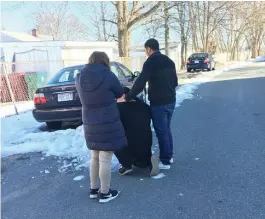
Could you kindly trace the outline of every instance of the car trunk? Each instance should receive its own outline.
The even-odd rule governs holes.
[[[204,62],[207,57],[197,56],[193,56],[195,57],[191,57],[189,58],[190,64],[200,64],[204,63]]]
[[[46,99],[46,103],[42,104],[39,104],[35,105],[37,109],[50,109],[61,108],[76,107],[81,106],[81,103],[74,83],[64,83],[64,84],[48,85],[42,88],[39,88],[36,92],[36,94],[43,93]]]

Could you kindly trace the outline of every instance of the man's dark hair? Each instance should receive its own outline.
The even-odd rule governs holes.
[[[150,39],[146,41],[144,46],[146,47],[144,48],[149,48],[153,50],[154,51],[160,50],[159,49],[159,44],[157,40],[153,38]]]

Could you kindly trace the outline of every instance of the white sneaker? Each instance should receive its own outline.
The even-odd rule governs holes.
[[[172,164],[174,163],[174,161],[172,157],[169,162]]]
[[[166,165],[160,162],[159,165],[159,169],[168,170],[172,167],[170,165]]]

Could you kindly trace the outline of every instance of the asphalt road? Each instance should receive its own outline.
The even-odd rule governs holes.
[[[119,198],[107,204],[100,204],[94,200],[89,200],[88,195],[89,184],[87,171],[73,172],[62,174],[58,172],[58,158],[50,157],[41,160],[42,154],[34,153],[21,156],[14,156],[4,160],[4,166],[2,174],[2,219],[9,219],[104,219],[152,219],[170,219],[174,218],[183,219],[222,219],[265,219],[265,213],[265,65],[260,64],[253,66],[235,69],[224,73],[216,77],[212,82],[201,84],[195,94],[194,99],[184,101],[180,107],[176,109],[172,124],[175,146],[175,161],[170,171],[163,171],[166,176],[160,179],[149,179],[145,171],[136,172],[130,176],[121,177],[113,172],[112,187],[120,189],[122,192]],[[74,176],[85,175],[85,179],[80,181],[73,181]],[[40,173],[45,170],[50,170],[50,174]]]

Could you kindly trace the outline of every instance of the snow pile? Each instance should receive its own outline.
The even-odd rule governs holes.
[[[20,154],[32,152],[43,152],[47,156],[54,155],[62,158],[62,165],[59,169],[60,172],[67,172],[72,169],[78,170],[83,167],[89,167],[90,155],[89,150],[87,149],[85,140],[83,132],[83,126],[78,127],[76,130],[72,129],[55,131],[56,132],[43,132],[39,130],[40,124],[34,120],[31,112],[26,113],[1,119],[2,135],[2,156],[4,157],[16,154]],[[118,167],[118,163],[117,159],[113,156],[112,167],[115,171]]]
[[[16,114],[14,107],[15,106],[11,103],[7,103],[9,104],[2,104],[1,107],[0,111],[0,115],[1,119],[3,117],[14,115]],[[16,105],[18,113],[20,113],[32,110],[34,108],[34,104],[33,101],[30,101],[26,102],[22,102],[16,103]]]

